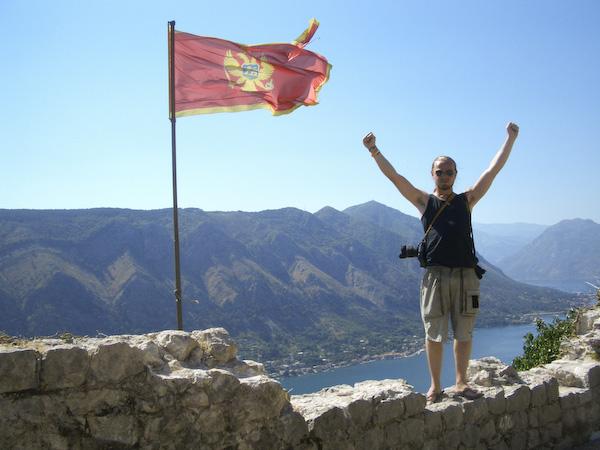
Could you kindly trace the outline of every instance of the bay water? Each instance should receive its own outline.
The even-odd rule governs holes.
[[[401,378],[405,380],[414,387],[415,391],[425,393],[429,389],[430,380],[425,351],[415,355],[396,359],[380,360],[338,368],[325,372],[282,378],[279,382],[293,395],[311,393],[330,386],[342,384],[351,385],[358,382],[368,380],[396,379]],[[536,328],[535,323],[486,328],[478,328],[474,330],[473,346],[471,360],[487,356],[493,356],[510,365],[515,357],[523,354],[524,336],[528,333],[536,334]],[[450,339],[444,348],[444,356],[442,374],[442,386],[447,387],[454,385],[455,377],[452,343]],[[547,322],[551,322],[556,317],[565,318],[561,315],[546,315],[541,317]]]

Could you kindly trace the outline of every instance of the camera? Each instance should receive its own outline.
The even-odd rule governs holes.
[[[417,257],[419,252],[417,247],[412,246],[402,245],[401,247],[401,251],[399,257],[399,258],[404,259],[404,258]]]
[[[486,269],[483,268],[479,265],[477,263],[474,269],[477,277],[481,280],[483,276],[486,272]]]
[[[417,257],[419,261],[421,267],[426,267],[427,264],[425,247],[425,243],[421,242],[417,247],[405,245],[402,245],[400,251],[399,258],[403,259],[406,258]]]

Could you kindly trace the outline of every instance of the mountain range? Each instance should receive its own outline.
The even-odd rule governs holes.
[[[197,209],[180,209],[180,228],[184,321],[186,330],[224,326],[241,345],[241,355],[264,361],[280,362],[298,357],[304,365],[403,350],[422,335],[418,304],[419,283],[422,270],[414,259],[400,261],[397,256],[400,244],[416,244],[423,234],[419,220],[373,201],[341,211],[326,207],[313,214],[293,208],[252,212],[207,212]],[[176,327],[175,318],[172,219],[171,209],[145,211],[110,208],[82,210],[0,210],[0,331],[28,336],[68,332],[76,334],[139,333]],[[513,280],[481,258],[488,271],[482,282],[483,304],[479,325],[501,324],[520,319],[527,312],[564,310],[578,300],[573,296],[556,290],[527,285]]]
[[[477,250],[483,254],[492,263],[502,267],[501,262],[510,258],[521,250],[524,246],[528,244],[540,235],[548,227],[543,225],[523,223],[505,224],[489,224],[473,223],[473,232]]]
[[[584,288],[586,280],[600,286],[600,225],[591,220],[576,219],[562,221],[550,227],[516,253],[510,257],[502,259],[499,263],[508,275],[516,279],[538,284],[548,284],[553,282],[558,286],[562,283],[576,284]]]

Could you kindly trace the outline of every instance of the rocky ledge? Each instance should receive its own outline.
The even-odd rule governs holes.
[[[225,329],[217,328],[194,332],[168,331],[143,335],[125,335],[102,338],[79,338],[67,343],[59,339],[43,339],[0,346],[0,448],[22,449],[43,448],[61,449],[84,448],[259,448],[296,446],[294,432],[299,436],[306,435],[306,424],[300,415],[292,410],[287,392],[274,380],[267,376],[261,363],[236,359],[237,347]]]
[[[566,448],[589,439],[593,432],[600,430],[600,309],[590,309],[581,313],[577,323],[578,336],[563,345],[563,358],[548,365],[520,373],[492,357],[471,361],[469,371],[471,379],[485,395],[474,402],[450,395],[438,404],[426,405],[425,397],[402,380],[367,381],[350,386],[337,386],[312,394],[291,397],[276,380],[269,378],[260,363],[238,360],[236,346],[225,329],[218,328],[193,332],[171,331],[135,336],[129,335],[65,340],[47,339],[0,344],[0,448],[23,449],[40,448],[63,449],[176,449],[191,448],[224,449],[461,449]]]

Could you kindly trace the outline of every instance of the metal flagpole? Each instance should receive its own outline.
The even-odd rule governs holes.
[[[174,62],[175,54],[174,49],[175,27],[175,20],[168,22],[168,28],[169,80],[169,108],[171,125],[172,145],[172,169],[173,191],[173,214],[174,236],[175,272],[175,295],[177,310],[177,322],[178,330],[183,330],[182,311],[182,295],[180,265],[180,254],[179,235],[178,216],[177,193],[176,156],[176,127],[175,104],[175,89],[174,84],[175,66]]]

